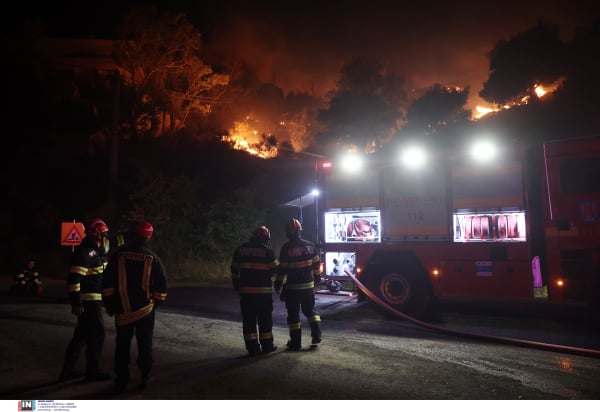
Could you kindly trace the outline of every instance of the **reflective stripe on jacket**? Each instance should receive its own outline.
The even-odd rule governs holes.
[[[313,243],[300,237],[296,237],[291,239],[282,246],[279,258],[280,264],[280,269],[277,278],[277,282],[281,284],[285,283],[286,290],[298,290],[314,288],[314,277],[321,274],[320,258],[318,250]]]
[[[143,239],[123,247],[111,258],[105,271],[102,283],[102,298],[108,311],[114,313],[117,326],[133,323],[149,315],[154,308],[156,303],[164,302],[167,297],[167,277],[165,268],[160,258],[145,245],[147,241]]]
[[[67,277],[67,291],[71,305],[76,306],[81,306],[82,302],[101,300],[101,288],[102,276],[107,264],[107,257],[100,248],[95,245],[94,240],[86,237],[81,244],[77,246],[72,255],[70,261],[69,273]]]
[[[269,244],[262,242],[258,239],[254,238],[238,247],[234,252],[231,267],[231,271],[232,281],[234,288],[243,294],[271,294],[273,281],[279,266],[279,262],[275,255],[275,253]]]

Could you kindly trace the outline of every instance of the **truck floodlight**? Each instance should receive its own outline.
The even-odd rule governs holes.
[[[362,169],[363,165],[363,160],[358,154],[352,153],[353,154],[348,154],[344,156],[341,160],[341,166],[344,171],[350,173],[357,173]]]
[[[416,147],[411,147],[406,149],[402,152],[401,159],[403,164],[408,167],[412,169],[420,168],[426,162],[427,156],[425,151],[423,148],[414,146]]]
[[[312,195],[315,196],[319,196],[319,190],[317,189],[313,189],[311,192]]]
[[[496,147],[491,142],[487,141],[479,141],[473,145],[471,150],[471,154],[474,159],[479,162],[486,162],[494,158],[496,153]]]

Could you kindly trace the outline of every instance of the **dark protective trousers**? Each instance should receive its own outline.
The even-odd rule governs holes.
[[[74,372],[77,362],[84,347],[86,347],[86,375],[96,375],[99,371],[99,363],[105,337],[105,332],[103,314],[103,303],[100,301],[85,301],[83,304],[84,311],[77,321],[73,336],[67,348],[63,368],[63,374],[69,374]]]
[[[311,330],[311,337],[314,339],[321,339],[321,322],[319,314],[315,311],[315,300],[314,289],[295,290],[285,290],[285,302],[287,310],[287,320],[290,336],[290,347],[301,348],[301,342],[302,332],[301,327],[300,312],[302,312],[307,319]]]
[[[246,348],[250,354],[255,354],[261,351],[269,352],[273,347],[272,321],[273,301],[271,293],[259,293],[255,294],[240,294],[240,305],[242,317],[244,341]]]
[[[155,309],[149,315],[131,324],[116,327],[115,371],[117,384],[126,384],[129,380],[129,368],[131,357],[130,353],[131,349],[131,344],[134,334],[136,338],[138,356],[137,360],[137,364],[140,370],[141,378],[142,382],[147,381],[150,376],[153,364],[153,334],[155,319]]]

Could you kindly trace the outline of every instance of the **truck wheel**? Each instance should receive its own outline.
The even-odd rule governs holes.
[[[414,293],[410,279],[400,273],[393,272],[386,274],[380,279],[379,284],[378,296],[384,300],[388,305],[396,307],[401,307],[407,303],[410,299],[412,294]]]
[[[430,303],[432,297],[431,290],[428,286],[426,280],[417,275],[401,273],[401,272],[392,271],[380,275],[370,283],[374,286],[371,290],[385,303],[395,309],[401,312],[414,317],[422,317],[428,312]],[[386,308],[382,308],[384,311],[389,312]]]

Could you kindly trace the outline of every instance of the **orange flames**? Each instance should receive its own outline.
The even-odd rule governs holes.
[[[520,98],[511,103],[506,104],[502,106],[498,106],[494,108],[490,107],[476,106],[475,112],[473,116],[473,120],[477,120],[490,113],[496,112],[514,107],[528,104],[530,100],[531,95],[527,95]],[[534,84],[531,91],[540,99],[555,91],[562,85],[564,78],[562,77],[553,83],[545,85],[539,84]]]
[[[278,155],[278,150],[275,142],[269,141],[269,136],[265,134],[261,134],[250,124],[252,119],[248,117],[243,122],[235,122],[233,130],[227,135],[221,137],[221,141],[230,143],[233,149],[246,151],[254,156],[260,157],[265,159],[275,157]]]
[[[258,126],[260,122],[248,115],[243,121],[235,121],[233,129],[228,135],[221,136],[221,141],[229,143],[233,149],[245,151],[254,156],[266,159],[270,158],[277,157],[279,152],[277,142],[273,136],[269,133],[259,133]],[[530,93],[502,106],[490,107],[486,107],[478,105],[473,113],[472,120],[478,120],[491,113],[497,112],[528,104],[531,98],[535,94],[539,100],[555,92],[562,84],[565,78],[561,78],[551,84],[534,84],[529,91]],[[286,123],[281,119],[277,126],[281,128],[288,128]],[[294,141],[290,141],[296,150],[302,150],[294,146]]]

